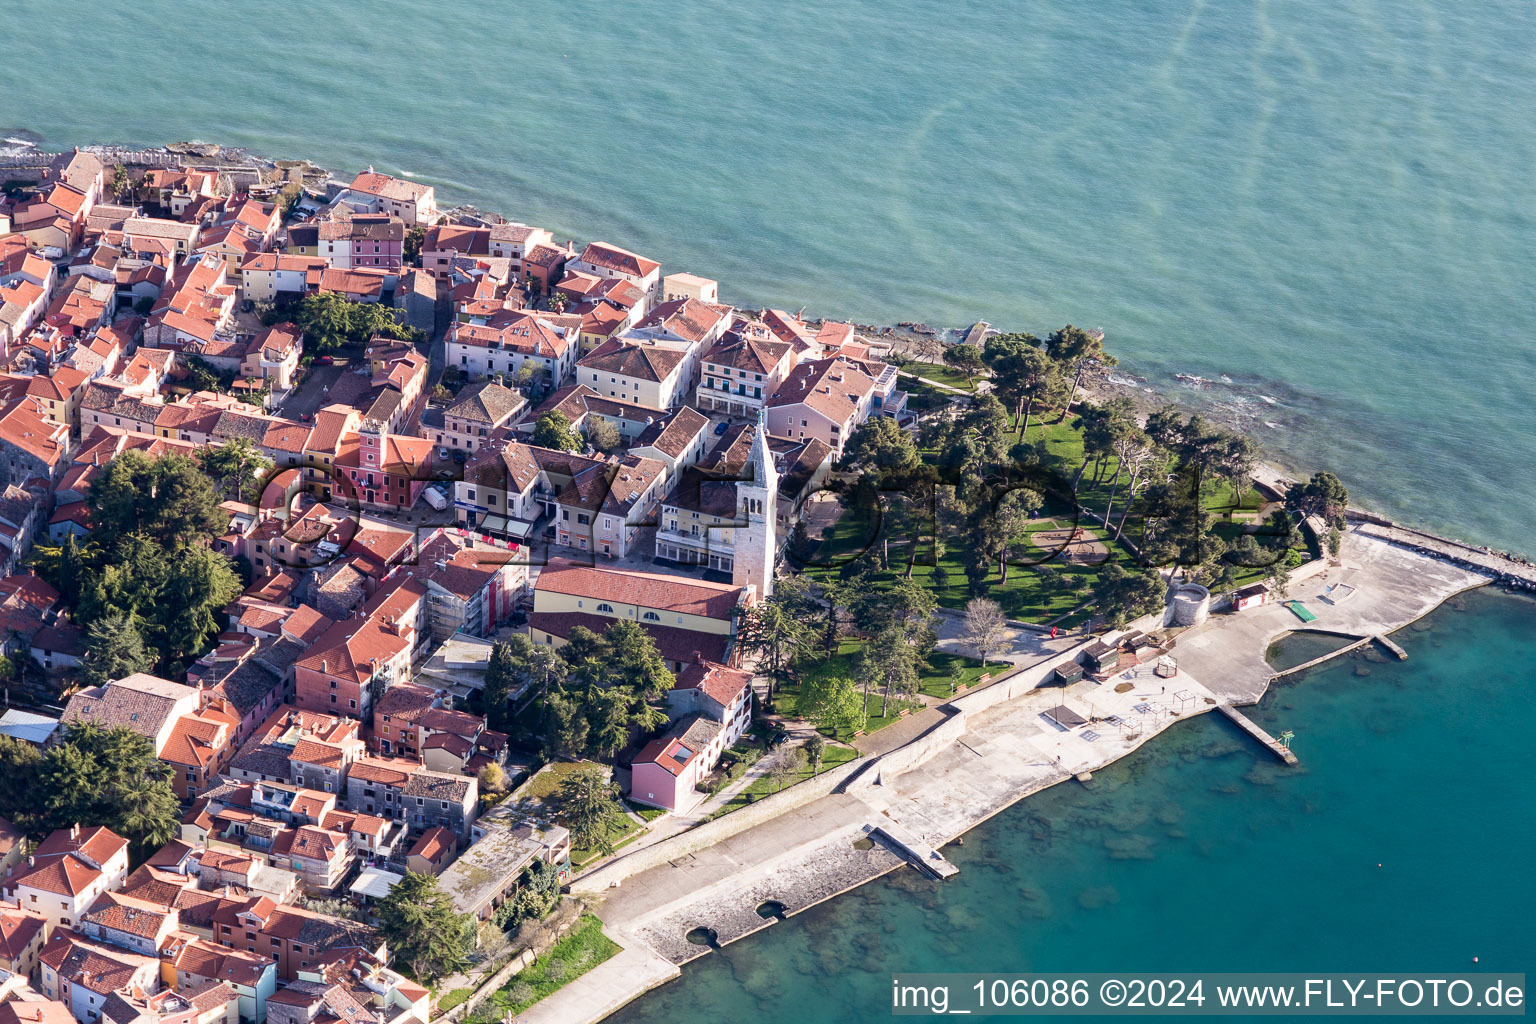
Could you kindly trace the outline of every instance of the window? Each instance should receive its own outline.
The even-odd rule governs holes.
[[[603,603],[599,603],[596,607],[596,611],[606,613],[613,613],[614,609],[610,604],[605,602]]]
[[[660,622],[660,617],[658,613],[651,611],[646,611],[641,617],[646,621]]]

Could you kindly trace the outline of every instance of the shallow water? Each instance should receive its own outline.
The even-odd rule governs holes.
[[[579,239],[603,237],[722,281],[723,298],[885,323],[917,319],[954,327],[977,319],[1042,333],[1067,321],[1104,328],[1128,370],[1174,388],[1177,371],[1217,382],[1189,398],[1227,406],[1295,465],[1339,470],[1356,494],[1392,514],[1492,545],[1533,552],[1522,514],[1536,503],[1536,421],[1525,396],[1536,369],[1536,289],[1531,288],[1536,151],[1536,6],[1479,0],[1454,5],[1292,0],[1284,5],[1122,0],[1077,5],[871,0],[724,5],[704,0],[647,5],[531,0],[517,5],[323,0],[298,5],[10,0],[0,6],[0,136],[39,137],[48,145],[206,138],[354,172],[368,165],[434,182],[448,202],[468,201]]]
[[[899,971],[1471,971],[1527,971],[1536,960],[1536,882],[1527,868],[1536,842],[1536,760],[1529,737],[1536,701],[1530,666],[1536,658],[1536,603],[1477,592],[1425,620],[1426,629],[1397,634],[1411,660],[1375,663],[1349,658],[1280,687],[1252,716],[1274,733],[1292,729],[1301,765],[1287,769],[1219,716],[1205,715],[1160,737],[1132,757],[1096,774],[1091,789],[1070,782],[1027,799],[945,850],[961,874],[941,885],[904,870],[685,966],[683,978],[641,999],[613,1019],[618,1024],[758,1019],[847,1024],[886,1015],[890,974]]]

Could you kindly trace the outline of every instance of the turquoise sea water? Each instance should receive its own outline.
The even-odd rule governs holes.
[[[615,1024],[757,1020],[850,1024],[888,1015],[890,974],[917,971],[1529,971],[1536,962],[1536,881],[1528,870],[1536,839],[1536,762],[1527,724],[1536,716],[1536,603],[1475,592],[1395,638],[1411,653],[1406,664],[1353,658],[1280,687],[1253,716],[1273,732],[1292,729],[1301,764],[1288,769],[1217,715],[1186,723],[1096,776],[1091,790],[1070,782],[1038,794],[971,832],[964,846],[945,849],[961,874],[941,885],[905,869],[687,965],[682,979],[644,997],[614,1018]]]
[[[724,298],[876,322],[991,323],[1042,332],[1067,321],[1104,328],[1127,369],[1163,389],[1181,372],[1219,380],[1192,398],[1235,410],[1288,462],[1339,471],[1356,495],[1388,513],[1484,543],[1536,553],[1527,528],[1536,497],[1536,416],[1526,398],[1536,371],[1536,125],[1536,6],[1520,2],[1102,0],[1091,4],[900,0],[511,4],[405,0],[186,3],[175,0],[5,0],[0,5],[0,132],[50,145],[205,138],[353,172],[367,165],[436,183],[445,202],[470,202],[578,239],[605,238],[721,281]],[[989,823],[953,854],[963,873],[941,889],[902,872],[707,958],[621,1016],[627,1021],[881,1018],[891,970],[1368,969],[1526,969],[1533,961],[1531,680],[1533,608],[1477,594],[1404,640],[1412,661],[1317,672],[1279,692],[1271,725],[1297,731],[1302,768],[1283,771],[1221,721],[1202,718],[1099,776],[1095,790],[1058,786]]]
[[[201,138],[316,160],[349,173],[369,164],[436,183],[447,201],[469,201],[580,239],[604,237],[720,280],[728,302],[780,305],[871,321],[989,322],[1043,332],[1066,321],[1103,327],[1130,370],[1163,387],[1175,372],[1233,378],[1199,397],[1246,410],[1256,432],[1297,465],[1336,468],[1358,494],[1393,514],[1493,545],[1535,552],[1522,516],[1536,501],[1536,418],[1525,399],[1536,368],[1536,288],[1531,288],[1536,197],[1536,7],[1523,2],[1101,0],[1090,4],[908,0],[624,3],[310,0],[304,4],[159,0],[8,0],[0,6],[0,136],[30,132],[47,144]]]

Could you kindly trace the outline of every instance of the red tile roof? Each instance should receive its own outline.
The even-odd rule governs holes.
[[[672,613],[728,620],[739,603],[743,587],[663,574],[588,566],[565,559],[554,558],[541,570],[534,592],[551,592],[597,600],[604,599]]]
[[[677,675],[674,690],[698,689],[724,708],[730,708],[744,689],[750,686],[752,677],[750,672],[728,667],[715,662],[702,661],[693,663]]]

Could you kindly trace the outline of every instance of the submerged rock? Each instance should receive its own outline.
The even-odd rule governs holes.
[[[1094,910],[1120,903],[1120,895],[1117,889],[1111,885],[1105,885],[1084,890],[1078,897],[1078,903],[1083,909]]]
[[[1155,859],[1155,840],[1148,836],[1140,834],[1111,837],[1105,840],[1104,846],[1109,850],[1111,860],[1140,860],[1149,861]]]

